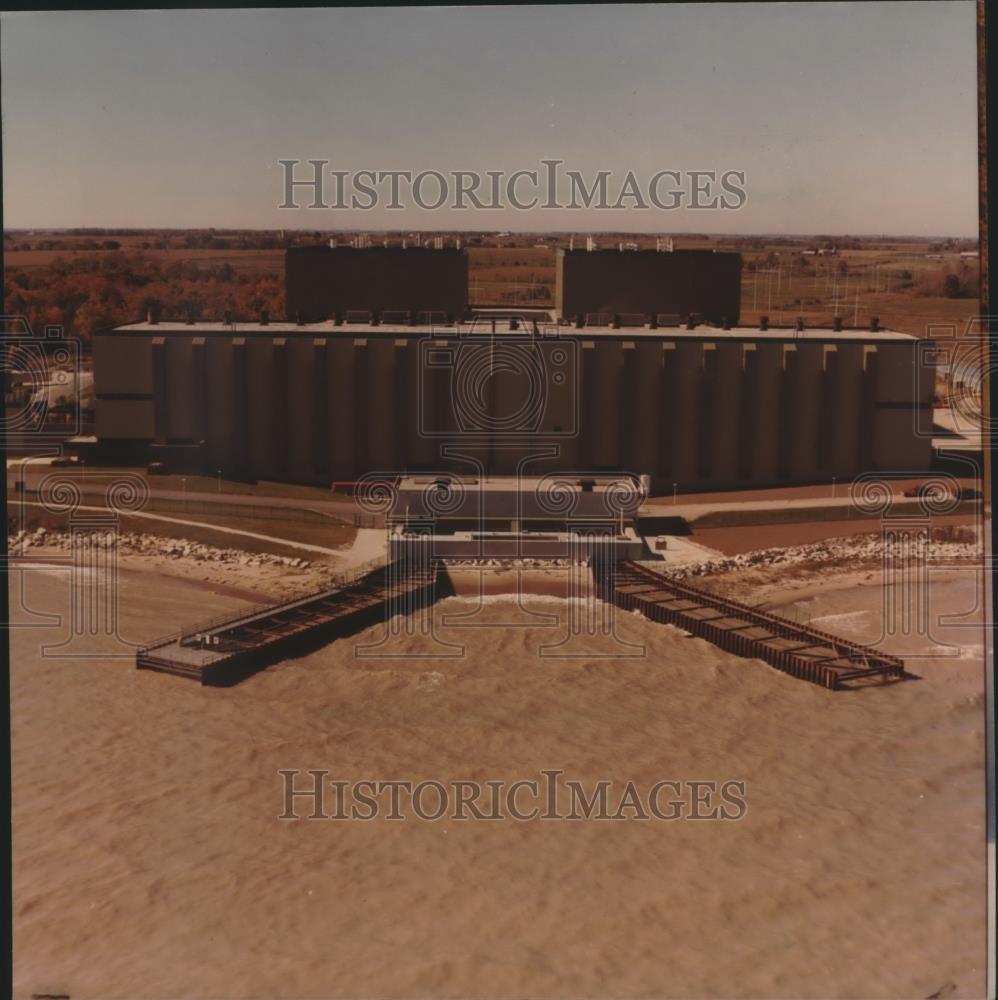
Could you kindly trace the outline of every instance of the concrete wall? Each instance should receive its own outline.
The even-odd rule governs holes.
[[[737,325],[740,308],[741,280],[741,254],[692,250],[669,252],[643,251],[558,251],[556,256],[556,282],[555,303],[558,316],[568,321],[591,314],[606,314],[609,323],[613,315],[631,313],[649,316],[662,313],[683,316],[695,312],[709,322],[719,324],[726,318],[730,324]]]
[[[96,337],[93,344],[94,384],[97,401],[95,419],[96,435],[106,440],[151,440],[155,437],[154,416],[154,374],[152,364],[152,338]]]
[[[878,346],[872,393],[873,397],[871,460],[873,468],[880,470],[919,470],[931,455],[931,439],[927,434],[927,428],[931,428],[931,392],[928,380],[931,370],[922,370],[917,384],[912,356],[914,348],[902,343]]]
[[[357,248],[317,246],[288,249],[285,255],[286,318],[295,321],[299,312],[307,323],[344,316],[349,311],[368,311],[378,314],[386,310],[434,311],[460,319],[467,306],[467,255],[457,249],[399,248]]]
[[[914,377],[915,341],[786,339],[674,334],[584,335],[542,340],[543,371],[565,376],[547,388],[538,425],[505,431],[491,425],[472,435],[458,431],[453,378],[463,341],[437,334],[432,343],[458,359],[451,367],[429,368],[424,358],[429,339],[369,330],[354,335],[347,326],[320,333],[295,327],[245,333],[165,327],[161,330],[102,334],[95,338],[97,433],[102,439],[204,444],[204,467],[260,478],[320,483],[355,479],[366,473],[414,470],[490,471],[494,473],[616,470],[651,474],[656,490],[693,489],[848,477],[867,470],[924,471],[931,465],[931,410],[917,408],[917,400],[931,400],[930,371],[918,387]],[[523,383],[510,373],[484,381],[485,403],[491,413],[510,414],[523,398]]]

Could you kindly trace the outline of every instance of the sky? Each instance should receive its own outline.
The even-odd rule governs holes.
[[[935,3],[811,3],[550,7],[283,9],[279,10],[27,12],[4,15],[0,24],[5,228],[115,227],[367,229],[620,230],[639,232],[801,233],[975,236],[977,232],[976,18],[973,0]],[[405,193],[403,209],[387,209],[387,187],[372,210],[325,208],[278,208],[284,198],[284,160],[328,159],[328,169],[440,171],[453,189],[452,171],[539,170],[542,158],[557,158],[589,183],[605,169],[612,203],[630,170],[647,207],[514,210],[422,209]],[[692,209],[687,171],[743,172],[743,206]],[[647,195],[652,177],[662,170],[680,171],[681,208],[657,209]],[[426,183],[423,202],[436,200],[436,182]]]

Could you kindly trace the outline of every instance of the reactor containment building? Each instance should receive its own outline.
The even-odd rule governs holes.
[[[154,315],[94,336],[96,428],[100,453],[123,462],[166,456],[170,464],[238,477],[330,485],[373,474],[454,473],[541,475],[552,471],[627,472],[648,477],[653,491],[747,487],[850,478],[867,471],[921,472],[930,469],[933,368],[921,363],[927,342],[896,330],[868,329],[739,326],[741,255],[700,251],[557,251],[555,310],[469,309],[466,253],[456,250],[309,247],[286,252],[287,318],[178,323]]]

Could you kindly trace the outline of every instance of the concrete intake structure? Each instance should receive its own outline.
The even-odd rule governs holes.
[[[379,472],[420,471],[536,475],[551,471],[623,471],[650,475],[653,491],[691,490],[850,478],[866,470],[921,472],[930,469],[933,368],[917,366],[926,344],[898,332],[819,329],[593,327],[535,331],[529,318],[487,328],[373,323],[134,323],[98,334],[93,343],[100,450],[111,457],[148,459],[164,449],[183,452],[192,466],[231,476],[327,485]]]

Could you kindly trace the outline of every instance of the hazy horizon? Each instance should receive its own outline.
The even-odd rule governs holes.
[[[546,235],[558,236],[581,235],[632,235],[646,237],[658,231],[615,229],[512,229],[506,230],[494,229],[449,227],[445,229],[411,227],[384,229],[359,227],[225,226],[201,225],[177,227],[152,225],[132,226],[98,225],[68,226],[25,226],[4,226],[3,233],[69,233],[82,230],[92,230],[96,232],[187,232],[196,231],[273,233],[283,231],[302,233],[308,232],[354,234],[359,233],[385,235],[403,233],[423,234],[450,233],[481,235],[497,235],[507,231],[511,236]],[[879,239],[912,241],[948,239],[979,242],[979,233],[964,235],[953,233],[903,233],[895,232],[873,233],[819,231],[809,232],[725,232],[663,231],[663,236],[696,238],[704,235],[714,240],[764,238],[793,239],[816,239],[820,238],[872,240]]]
[[[976,10],[972,0],[945,2],[530,7],[18,12],[2,16],[4,221],[6,229],[242,229],[319,231],[614,232],[755,236],[978,237]],[[661,170],[743,171],[747,201],[739,210],[673,209],[456,210],[443,209],[283,210],[281,159],[328,159],[330,170],[534,170],[548,156],[589,178],[608,169],[616,185],[631,170],[642,180]]]

